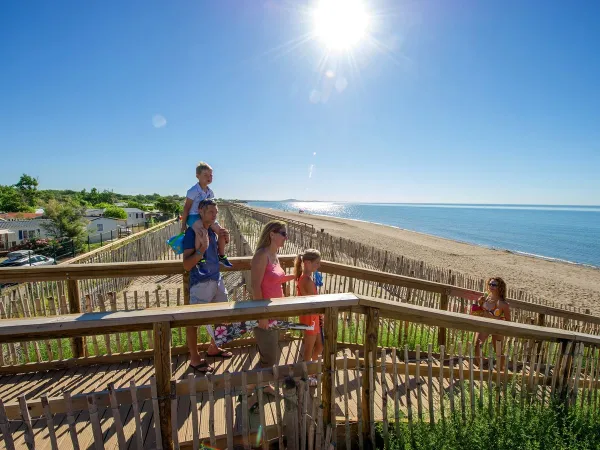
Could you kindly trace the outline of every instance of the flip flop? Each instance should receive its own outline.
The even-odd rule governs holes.
[[[205,362],[199,364],[195,366],[191,364],[189,366],[192,370],[201,374],[205,375],[208,373],[212,373],[214,370],[214,368],[208,365],[208,364],[205,360]]]
[[[220,351],[214,354],[206,353],[208,357],[220,357],[226,359],[232,358],[233,354],[231,352],[224,350],[218,350]]]

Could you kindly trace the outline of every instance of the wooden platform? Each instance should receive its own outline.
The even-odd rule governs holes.
[[[27,399],[38,399],[44,394],[54,397],[61,397],[64,391],[70,391],[72,395],[105,390],[110,382],[114,383],[116,388],[128,386],[132,379],[138,386],[148,384],[154,370],[151,359],[118,364],[93,366],[79,369],[47,371],[48,372],[0,377],[0,397],[5,403],[17,401],[18,395],[25,394]],[[344,371],[336,372],[336,416],[342,420],[347,416],[354,420],[357,416],[357,395],[358,383],[355,370],[348,370],[348,383],[344,386]],[[215,373],[236,372],[253,369],[258,360],[256,346],[250,346],[233,349],[234,357],[228,360],[211,358],[211,362],[216,369]],[[178,397],[177,421],[179,428],[179,442],[192,441],[191,405],[188,396]],[[144,448],[155,448],[156,439],[153,421],[152,403],[149,399],[140,405],[141,416],[144,433]],[[108,408],[98,408],[106,449],[118,448],[117,438],[113,424],[112,411]],[[93,435],[87,411],[79,411],[75,414],[81,448],[93,448]],[[209,436],[209,397],[207,392],[197,394],[197,404],[200,422],[200,436],[207,441]],[[36,449],[51,449],[45,417],[32,417],[32,425],[35,435]],[[282,342],[280,365],[294,364],[301,359],[301,342],[296,340]],[[120,412],[129,448],[136,449],[134,437],[135,424],[132,405],[121,405]],[[215,433],[216,437],[225,435],[225,406],[224,391],[214,392],[215,406]],[[65,450],[72,447],[65,414],[57,414],[54,421],[59,448]],[[187,379],[189,372],[187,355],[172,357],[174,380]],[[24,439],[25,424],[20,420],[11,421],[11,428],[17,449],[27,448]],[[394,420],[394,380],[389,372],[386,376],[388,397],[388,419]],[[381,378],[375,373],[377,388],[375,399],[375,420],[381,420],[383,416]],[[240,391],[238,387],[233,393],[234,427],[240,432],[241,403],[236,398]],[[267,427],[276,423],[276,408],[273,398],[265,406],[265,419]],[[406,411],[404,374],[400,374],[397,380],[402,416]],[[416,414],[417,399],[416,381],[413,377],[408,384]],[[257,430],[260,422],[258,413],[250,416],[250,430]],[[422,399],[426,411],[428,399],[427,385],[423,384]],[[348,413],[346,416],[344,396],[346,390],[348,394]],[[433,395],[437,398],[438,384],[435,384]],[[426,366],[421,374],[426,377]],[[355,358],[346,349],[348,357]],[[0,448],[5,448],[3,439]],[[343,356],[344,350],[337,355]],[[276,437],[273,433],[268,437]]]

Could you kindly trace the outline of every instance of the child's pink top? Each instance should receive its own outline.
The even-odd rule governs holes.
[[[278,263],[271,263],[269,262],[266,267],[261,286],[261,291],[264,299],[280,298],[284,297],[282,283],[284,282],[285,272]]]

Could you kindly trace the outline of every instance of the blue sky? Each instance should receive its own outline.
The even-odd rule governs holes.
[[[39,178],[41,188],[78,189],[95,187],[126,193],[184,193],[194,182],[194,165],[206,159],[215,168],[214,190],[217,196],[257,199],[291,198],[377,202],[425,202],[582,204],[600,204],[600,111],[599,2],[497,1],[426,0],[418,1],[364,1],[372,14],[369,37],[348,53],[328,53],[320,39],[297,42],[313,30],[309,1],[288,2],[273,0],[77,2],[61,1],[3,2],[0,15],[0,142],[1,161],[0,184],[13,184],[24,171]]]

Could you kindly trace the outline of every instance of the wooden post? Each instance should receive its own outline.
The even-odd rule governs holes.
[[[287,377],[284,382],[283,387],[284,411],[283,421],[284,423],[285,435],[287,439],[287,450],[299,450],[298,440],[300,423],[299,424],[298,407],[298,400],[296,384],[292,377]]]
[[[577,345],[576,345],[575,341],[561,340],[561,347],[560,351],[561,357],[559,369],[559,389],[558,395],[561,402],[568,406],[569,380],[573,363],[573,358],[575,351]]]
[[[190,277],[189,272],[185,271],[183,274],[183,285],[184,301],[184,305],[189,305],[190,303],[190,296],[189,275]]]
[[[330,424],[335,425],[335,398],[332,398],[332,389],[334,382],[334,373],[335,367],[333,367],[331,361],[335,359],[337,352],[338,311],[338,308],[326,308],[324,324],[324,343],[323,358],[324,364],[322,397],[323,407],[324,429]]]
[[[78,281],[74,279],[68,279],[67,284],[68,297],[69,307],[69,314],[76,314],[81,313],[81,300],[79,288]],[[71,339],[71,344],[73,356],[75,358],[85,357],[85,350],[82,337],[76,337]]]
[[[171,362],[171,330],[169,322],[153,323],[154,353],[154,361],[157,390],[158,402],[160,414],[160,427],[163,449],[173,449],[171,415],[170,384],[172,375]]]
[[[369,363],[368,355],[372,354],[375,361],[377,353],[377,342],[379,323],[379,309],[375,308],[368,308],[366,315],[364,345],[364,358],[365,364],[362,374],[362,387],[361,406],[363,422],[363,427],[362,431],[365,448],[368,450],[375,448],[375,442],[371,442],[371,423],[370,418],[372,417],[371,410],[372,401],[371,398],[375,393],[376,386],[371,386],[371,379],[369,375]]]
[[[544,313],[540,313],[538,316],[538,326],[545,326],[545,322],[546,316]]]
[[[448,311],[449,298],[448,291],[442,293],[440,299],[440,309],[444,311]],[[438,332],[438,345],[442,345],[446,346],[446,328],[439,327]]]

